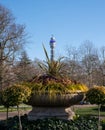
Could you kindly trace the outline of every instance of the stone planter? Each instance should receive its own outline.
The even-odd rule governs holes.
[[[62,119],[72,119],[75,114],[74,113],[71,109],[71,106],[76,104],[80,102],[84,97],[84,93],[80,92],[76,93],[70,93],[59,95],[61,94],[56,94],[56,97],[55,95],[51,96],[46,93],[41,95],[40,93],[40,95],[36,94],[31,97],[29,101],[29,104],[33,106],[32,111],[29,112],[28,117],[29,120],[33,120],[46,118],[51,117],[56,117]]]

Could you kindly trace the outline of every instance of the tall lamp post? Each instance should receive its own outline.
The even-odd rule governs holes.
[[[54,37],[52,36],[50,40],[50,44],[51,52],[51,61],[54,61],[54,50],[56,42]]]

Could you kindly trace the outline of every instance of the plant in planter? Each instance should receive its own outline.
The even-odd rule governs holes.
[[[50,60],[47,53],[46,49],[44,47],[44,51],[46,56],[46,62],[42,63],[38,63],[40,67],[44,72],[44,74],[36,77],[29,83],[26,84],[29,86],[31,86],[32,92],[31,98],[30,99],[28,103],[33,106],[33,110],[30,112],[28,116],[30,120],[33,120],[39,118],[51,117],[66,118],[69,113],[68,119],[69,119],[73,118],[74,114],[71,110],[70,106],[75,104],[81,101],[84,97],[84,92],[86,92],[88,90],[86,86],[82,84],[75,82],[71,81],[65,74],[64,67],[65,66],[63,62],[61,62],[62,58],[60,58],[56,61],[54,60]]]

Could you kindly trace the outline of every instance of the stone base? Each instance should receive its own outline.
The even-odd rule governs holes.
[[[75,115],[75,114],[71,109],[70,107],[66,108],[62,107],[33,107],[32,111],[29,112],[28,117],[29,120],[34,120],[46,118],[51,118],[55,117],[60,119],[64,119],[68,120],[73,119],[73,118]]]

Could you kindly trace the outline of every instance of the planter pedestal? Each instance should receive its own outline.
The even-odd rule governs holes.
[[[33,107],[32,111],[29,112],[28,117],[29,120],[34,120],[46,118],[51,118],[55,117],[59,119],[64,119],[69,120],[74,118],[72,117],[76,115],[75,114],[71,109],[69,106],[68,108],[62,107]]]

